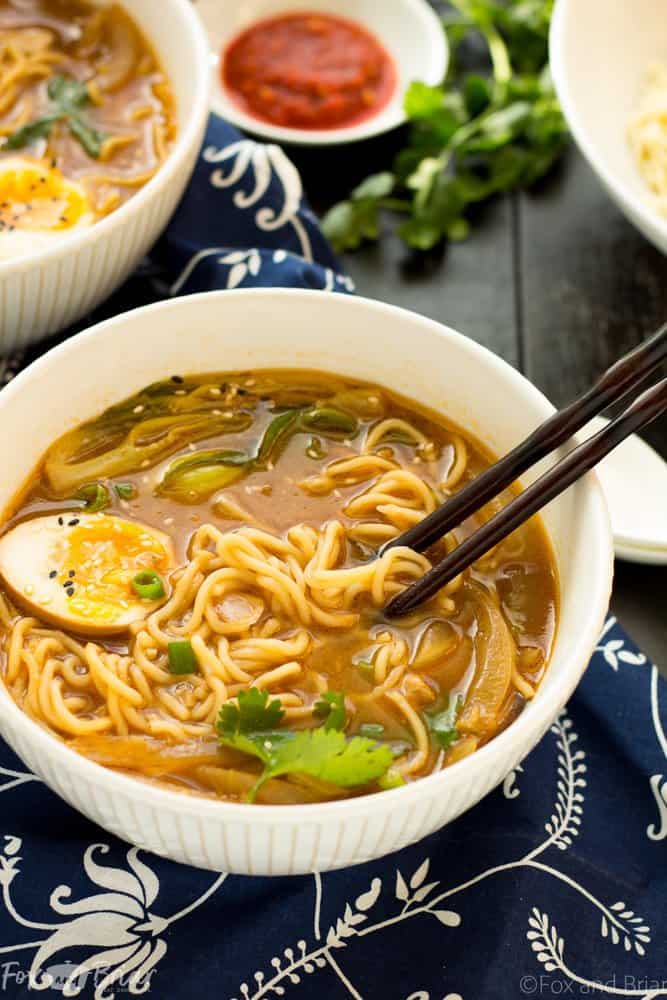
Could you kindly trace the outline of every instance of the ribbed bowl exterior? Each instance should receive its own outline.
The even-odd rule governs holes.
[[[98,238],[77,249],[68,250],[65,243],[63,254],[28,269],[0,274],[0,355],[8,355],[72,324],[105,300],[135,269],[165,228],[184,191],[195,162],[202,136],[200,131],[199,141],[187,158],[182,160],[166,188],[158,189],[139,211],[124,219],[111,231],[103,231]]]
[[[393,793],[382,793],[336,804],[344,809],[312,805],[300,807],[297,821],[293,809],[284,807],[226,806],[224,811],[207,808],[218,804],[174,793],[166,797],[136,780],[127,788],[110,787],[108,773],[71,753],[67,769],[60,768],[46,746],[39,746],[5,718],[2,735],[22,759],[58,795],[98,825],[122,839],[158,855],[201,868],[247,875],[293,875],[346,867],[383,856],[415,842],[446,825],[496,787],[534,746],[553,719],[537,731],[524,731],[522,738],[491,758],[491,766],[477,768],[472,778],[466,768],[449,772],[446,792],[437,781],[423,780],[400,792],[400,804]],[[405,792],[413,792],[411,805]]]

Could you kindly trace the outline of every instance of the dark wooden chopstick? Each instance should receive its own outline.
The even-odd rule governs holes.
[[[381,552],[397,545],[406,546],[418,551],[423,551],[511,484],[529,468],[567,440],[573,434],[609,405],[617,401],[667,359],[667,323],[657,332],[610,367],[587,392],[543,423],[526,439],[423,520],[383,546]]]
[[[385,609],[385,615],[390,618],[404,615],[429,598],[482,555],[505,538],[521,524],[561,493],[595,465],[627,437],[646,426],[667,411],[667,379],[663,379],[656,385],[644,392],[624,411],[599,432],[576,448],[563,459],[526,489],[503,509],[464,541],[419,580],[394,598]]]

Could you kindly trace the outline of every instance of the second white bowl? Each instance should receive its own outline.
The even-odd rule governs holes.
[[[637,108],[649,65],[657,60],[667,64],[667,18],[664,0],[557,0],[551,28],[550,49],[551,70],[560,103],[576,142],[609,193],[630,221],[663,252],[667,254],[667,218],[657,211],[650,191],[639,172],[628,143],[628,125]]]

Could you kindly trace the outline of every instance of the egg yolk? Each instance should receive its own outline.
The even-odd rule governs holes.
[[[132,586],[133,578],[141,571],[152,570],[160,574],[166,573],[171,566],[171,556],[161,541],[140,524],[107,517],[78,525],[69,533],[61,564],[63,568],[64,582],[70,581],[68,604],[74,614],[97,623],[112,623],[130,607],[142,602]]]
[[[71,228],[86,214],[91,211],[87,196],[81,187],[67,180],[57,168],[25,163],[3,169],[0,162],[0,230],[10,231],[14,229],[41,231],[58,231]]]

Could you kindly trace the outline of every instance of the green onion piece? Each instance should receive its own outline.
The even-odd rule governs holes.
[[[305,452],[307,457],[316,460],[322,460],[326,455],[326,450],[323,446],[321,440],[317,437],[311,437],[311,438]]]
[[[116,483],[114,486],[114,490],[119,499],[124,500],[128,500],[132,498],[136,495],[136,489],[132,483]]]
[[[198,671],[198,662],[191,644],[189,640],[183,640],[168,643],[168,660],[170,673],[177,675],[182,675],[191,674]]]
[[[393,429],[386,432],[377,444],[381,445],[393,443],[416,447],[417,447],[419,442],[411,435],[405,431],[398,429]]]
[[[257,453],[257,461],[262,464],[275,458],[280,447],[296,428],[297,423],[300,413],[298,409],[291,409],[276,416],[270,423],[264,432]]]
[[[412,749],[413,744],[406,740],[402,740],[392,740],[389,745],[394,758],[399,758]]]
[[[76,493],[74,498],[83,502],[86,511],[92,513],[102,510],[109,506],[111,501],[109,493],[105,486],[99,483],[91,483],[82,486]]]
[[[314,704],[314,714],[318,717],[324,719],[324,729],[344,730],[346,724],[347,716],[345,702],[345,696],[343,692],[327,691],[322,694],[320,699]]]
[[[384,775],[379,778],[377,782],[378,786],[383,790],[392,790],[390,789],[401,787],[406,784],[405,780],[401,774],[393,768],[389,768]]]
[[[359,735],[367,738],[380,740],[384,735],[385,729],[382,724],[370,723],[363,723],[359,729]]]
[[[157,600],[165,596],[165,590],[163,580],[155,571],[149,570],[144,570],[136,574],[132,581],[132,587],[141,599],[152,600]]]
[[[359,660],[354,663],[354,665],[369,683],[374,680],[374,666],[372,662],[364,660]]]
[[[457,718],[463,703],[462,695],[457,695],[449,698],[448,706],[443,710],[433,714],[426,714],[426,720],[430,730],[437,744],[443,749],[447,749],[458,739],[459,735],[456,725]]]
[[[341,410],[331,407],[315,407],[302,413],[300,421],[301,426],[304,430],[321,433],[326,436],[343,437],[355,437],[358,431],[358,422],[355,417]]]

